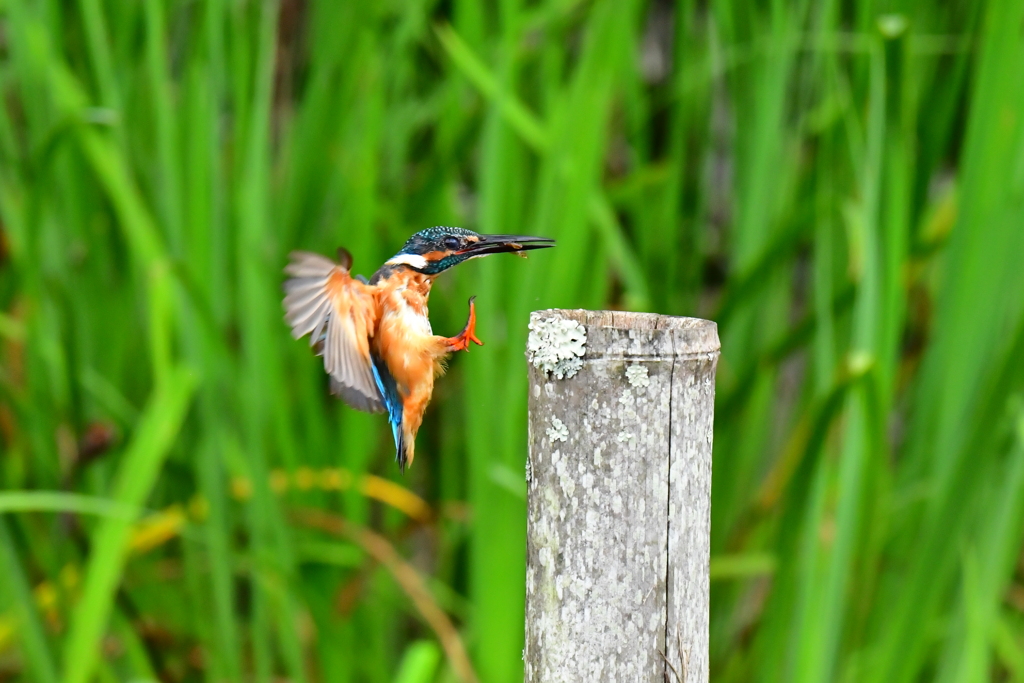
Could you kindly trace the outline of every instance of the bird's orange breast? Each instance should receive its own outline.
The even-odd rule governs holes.
[[[434,377],[440,368],[440,358],[437,353],[438,346],[429,322],[427,302],[432,281],[432,277],[413,271],[398,273],[379,285],[379,317],[376,335],[374,341],[376,353],[383,359],[403,394],[417,393],[427,387],[432,387]]]

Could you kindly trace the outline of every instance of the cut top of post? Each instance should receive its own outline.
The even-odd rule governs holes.
[[[589,360],[603,359],[686,358],[721,352],[716,322],[688,317],[679,317],[648,313],[570,309],[548,309],[531,313],[530,329],[534,331],[548,321],[556,320],[573,321],[585,328],[587,340],[582,358]]]

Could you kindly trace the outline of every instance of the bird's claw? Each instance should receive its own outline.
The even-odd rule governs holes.
[[[475,332],[476,319],[475,308],[475,296],[470,298],[469,303],[469,316],[466,325],[461,333],[455,337],[449,338],[449,347],[451,351],[468,351],[470,346],[470,342],[482,346],[484,343],[476,337]]]

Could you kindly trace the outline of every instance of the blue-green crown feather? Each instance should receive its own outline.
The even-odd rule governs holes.
[[[475,232],[463,228],[443,226],[435,226],[418,232],[410,237],[399,252],[401,254],[424,254],[433,251],[444,251],[443,240],[448,237],[462,237],[479,236]]]
[[[444,226],[436,226],[418,232],[411,236],[403,246],[397,255],[408,254],[424,255],[433,252],[442,252],[451,251],[450,247],[445,244],[445,240],[452,237],[459,238],[478,236],[475,232],[463,228]],[[437,261],[429,262],[425,268],[420,268],[419,271],[432,275],[439,273],[460,263],[471,257],[470,255],[452,253]]]

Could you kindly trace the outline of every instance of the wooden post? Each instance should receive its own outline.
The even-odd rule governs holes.
[[[705,320],[634,313],[549,310],[532,313],[527,355],[530,361],[528,492],[525,679],[529,683],[593,681],[708,683],[710,496],[715,371],[720,348],[716,324]]]

